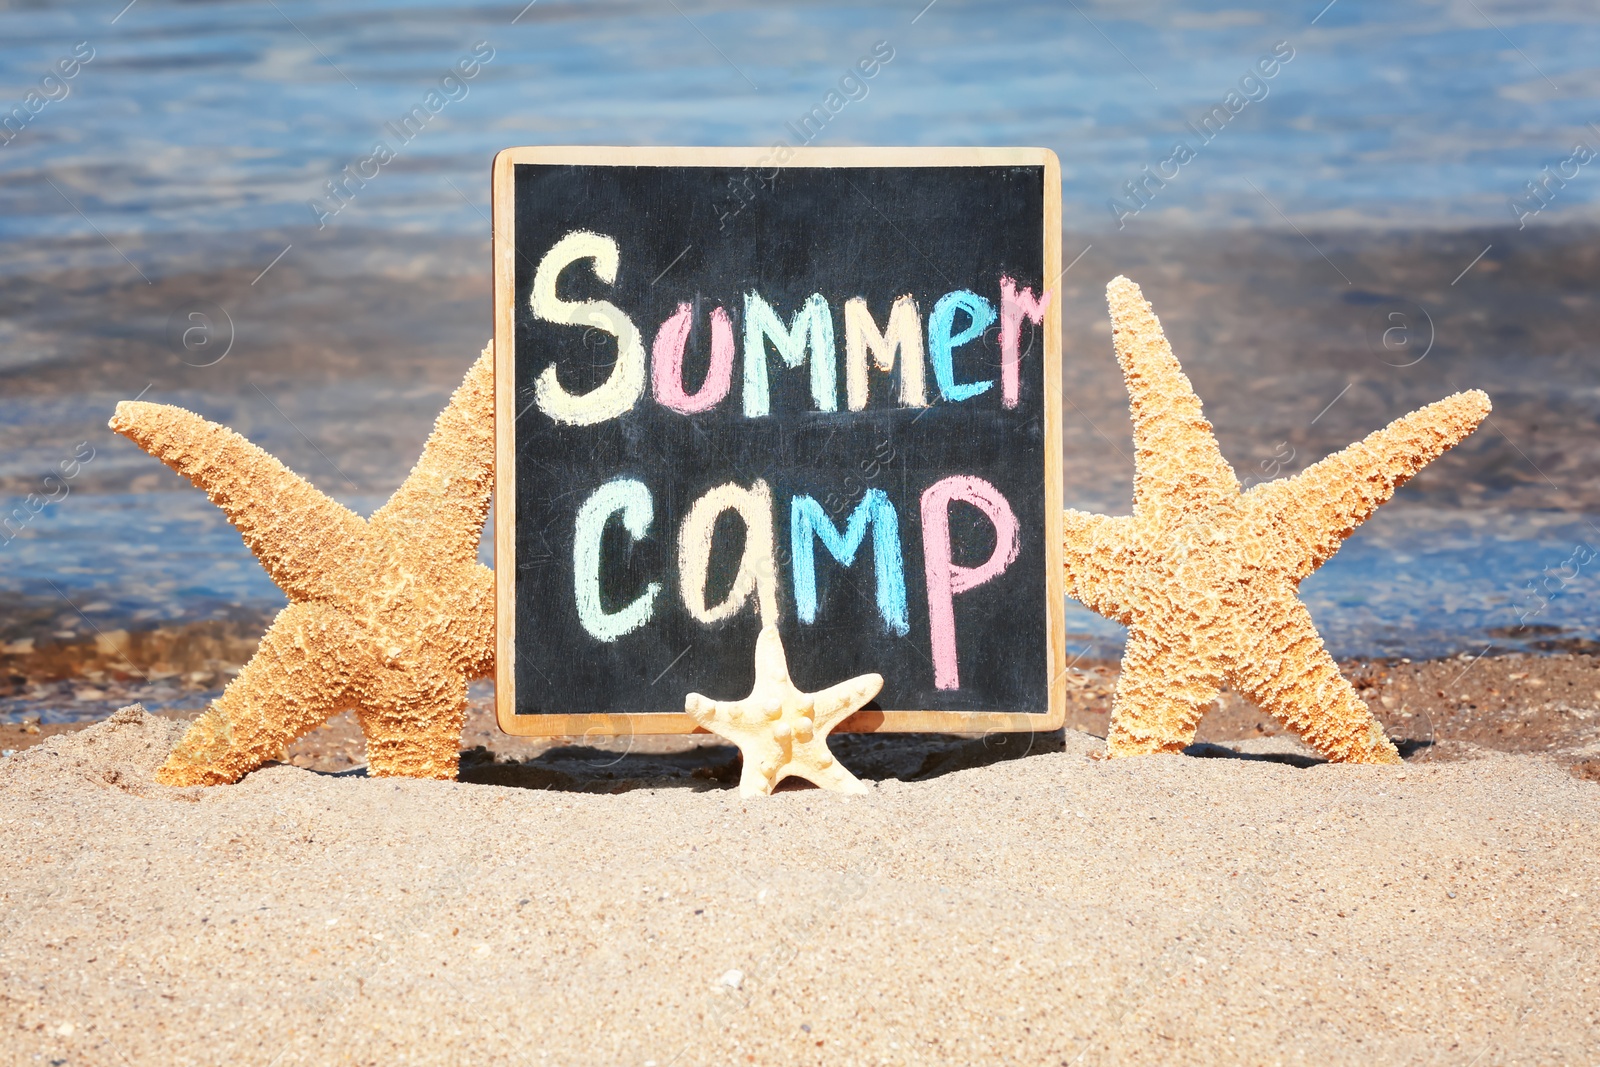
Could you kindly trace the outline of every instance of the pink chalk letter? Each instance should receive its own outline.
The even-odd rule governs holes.
[[[1007,501],[993,485],[975,476],[951,476],[930,486],[921,496],[921,514],[926,582],[930,616],[931,646],[936,688],[944,690],[960,688],[953,597],[999,576],[1016,559],[1020,549],[1018,521]],[[972,569],[952,562],[949,528],[949,505],[958,499],[978,508],[993,524],[996,536],[994,552],[984,564]]]
[[[1002,297],[1000,344],[1002,357],[1002,405],[1009,410],[1018,406],[1020,395],[1019,345],[1021,320],[1025,317],[1035,325],[1042,325],[1052,294],[1047,291],[1037,299],[1031,288],[1025,287],[1018,289],[1016,282],[1009,276],[1003,275],[1000,282]]]
[[[697,393],[689,394],[685,391],[683,379],[684,354],[692,322],[692,307],[688,302],[679,303],[676,312],[663,323],[654,340],[652,352],[653,392],[656,400],[669,409],[688,415],[712,409],[727,396],[731,388],[734,353],[734,340],[731,322],[725,310],[718,305],[711,313],[711,357],[706,379]]]

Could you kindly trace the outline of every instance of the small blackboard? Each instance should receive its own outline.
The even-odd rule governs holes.
[[[1060,180],[1055,154],[1043,149],[788,149],[542,147],[501,151],[492,172],[495,238],[497,713],[502,730],[523,735],[693,732],[682,705],[688,691],[733,700],[751,691],[755,640],[765,620],[778,624],[796,685],[810,692],[870,671],[886,679],[878,699],[841,729],[965,731],[1055,729],[1065,712],[1060,529]]]

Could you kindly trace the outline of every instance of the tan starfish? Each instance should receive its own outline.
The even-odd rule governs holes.
[[[1197,724],[1225,681],[1296,732],[1315,750],[1334,761],[1399,763],[1398,752],[1328,654],[1297,591],[1298,583],[1334,554],[1342,542],[1409,478],[1471,432],[1491,409],[1483,391],[1461,392],[1412,413],[1290,478],[1264,483],[1243,493],[1153,312],[1136,284],[1121,276],[1107,286],[1115,346],[1130,397],[1136,450],[1133,516],[1108,517],[1067,510],[1063,518],[1067,592],[1093,610],[1129,627],[1107,743],[1112,757],[1182,749],[1193,741]]]
[[[756,678],[751,694],[741,701],[714,701],[695,692],[687,695],[684,710],[702,727],[737,744],[744,758],[740,787],[742,797],[770,794],[779,781],[790,775],[802,777],[824,789],[854,794],[867,792],[864,784],[835,760],[827,746],[826,737],[832,729],[872,699],[881,689],[884,679],[875,673],[859,676],[814,694],[801,693],[792,683],[777,626],[766,625],[758,637],[755,656]]]
[[[475,558],[493,481],[493,359],[486,348],[442,412],[413,471],[385,505],[365,522],[235,432],[174,406],[121,402],[110,425],[208,493],[291,601],[265,634],[255,655],[182,739],[156,776],[167,785],[225,784],[284,754],[285,746],[343,709],[354,708],[366,739],[370,772],[376,776],[455,777],[469,681],[492,668],[494,615],[493,573]]]

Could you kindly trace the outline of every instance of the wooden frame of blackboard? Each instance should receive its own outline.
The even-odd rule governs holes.
[[[684,712],[516,714],[514,680],[515,628],[515,469],[514,306],[515,225],[513,172],[517,164],[682,167],[771,167],[773,149],[758,147],[533,146],[504,149],[495,156],[492,171],[496,441],[494,546],[496,605],[495,670],[497,723],[504,733],[523,736],[594,736],[706,732]],[[1049,731],[1062,727],[1065,715],[1064,593],[1062,547],[1058,529],[1045,531],[1048,664],[1048,709],[1045,713],[896,710],[857,712],[834,732],[925,732],[970,733]],[[1044,167],[1043,263],[1054,294],[1061,279],[1061,188],[1059,162],[1054,152],[1040,148],[858,148],[805,147],[792,149],[782,168],[823,167],[881,167],[1040,166]],[[1044,313],[1045,516],[1062,514],[1062,447],[1059,404],[1048,401],[1061,395],[1061,302],[1058,293]]]

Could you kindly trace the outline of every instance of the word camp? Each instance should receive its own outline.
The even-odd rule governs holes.
[[[1020,333],[1023,320],[1042,326],[1049,299],[1003,275],[999,280],[1000,306],[966,288],[947,293],[934,304],[924,331],[920,313],[910,294],[893,299],[882,328],[863,297],[844,303],[844,401],[850,413],[867,408],[871,372],[901,372],[895,403],[911,408],[929,405],[929,372],[937,401],[966,403],[997,390],[1001,407],[1015,409],[1020,399]],[[562,387],[553,363],[535,379],[535,404],[560,425],[591,426],[619,417],[643,401],[647,383],[655,403],[686,417],[717,410],[732,394],[738,348],[732,318],[722,305],[710,310],[710,364],[700,387],[691,391],[684,381],[684,353],[692,326],[693,306],[685,301],[658,327],[648,353],[637,325],[623,310],[606,300],[565,301],[557,293],[557,279],[570,265],[587,262],[600,282],[614,285],[622,252],[612,237],[580,230],[563,237],[540,259],[529,298],[535,319],[602,330],[616,338],[618,355],[606,381],[577,396]],[[677,534],[679,593],[688,615],[707,626],[728,619],[753,601],[764,625],[778,620],[775,502],[765,481],[745,486],[730,482],[711,488],[691,504]],[[999,576],[1019,556],[1020,528],[1012,508],[996,487],[974,474],[952,474],[923,489],[919,507],[935,686],[959,689],[955,597]],[[871,531],[878,614],[887,631],[904,636],[910,629],[899,514],[883,490],[867,489],[841,529],[811,494],[797,494],[788,502],[789,578],[801,623],[817,621],[817,545],[842,567],[851,567]],[[750,419],[770,416],[769,348],[790,371],[807,367],[812,404],[818,412],[839,412],[839,366],[833,309],[821,293],[812,294],[786,320],[760,293],[743,295],[742,411]],[[578,508],[573,549],[575,603],[581,624],[597,641],[612,642],[647,625],[664,587],[655,580],[627,605],[608,612],[602,602],[602,534],[614,517],[635,541],[649,536],[655,512],[651,489],[638,479],[622,477],[597,486]],[[713,535],[719,515],[737,513],[745,528],[743,553],[729,592],[717,605],[705,602]],[[994,528],[995,547],[985,563],[971,568],[953,562],[949,508],[959,500],[977,509]],[[957,382],[953,353],[983,335],[999,319],[1000,378]]]

